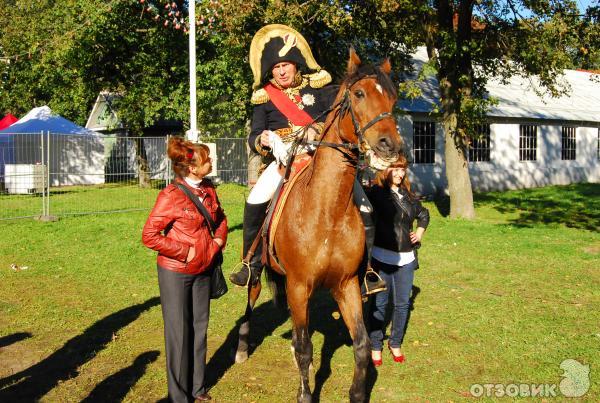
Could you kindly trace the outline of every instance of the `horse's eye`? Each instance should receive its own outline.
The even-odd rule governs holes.
[[[355,89],[354,94],[357,98],[364,98],[365,95],[363,91],[361,90],[356,90]]]

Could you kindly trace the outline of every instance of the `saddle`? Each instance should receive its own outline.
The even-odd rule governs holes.
[[[287,179],[283,176],[282,180],[269,206],[267,215],[261,233],[263,243],[262,262],[267,265],[280,274],[285,275],[285,270],[277,258],[274,243],[275,236],[280,219],[288,197],[301,173],[306,170],[312,160],[312,156],[306,153],[296,156],[291,166]]]

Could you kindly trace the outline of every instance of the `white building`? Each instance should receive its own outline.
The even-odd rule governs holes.
[[[513,76],[506,85],[497,80],[490,81],[486,87],[490,96],[498,100],[498,104],[488,112],[489,124],[482,127],[483,136],[481,141],[475,141],[469,155],[469,170],[474,190],[500,190],[582,182],[600,182],[600,77],[591,73],[567,70],[561,80],[571,87],[569,95],[556,98],[546,95],[541,98],[536,93],[536,80]],[[447,188],[444,159],[444,138],[441,125],[432,111],[439,97],[437,78],[431,77],[420,84],[424,96],[412,101],[402,100],[397,104],[406,114],[397,118],[401,133],[406,142],[407,157],[413,162],[411,167],[414,189],[421,194],[431,194],[443,191]],[[425,48],[420,48],[414,56],[414,64],[417,70],[428,60]]]

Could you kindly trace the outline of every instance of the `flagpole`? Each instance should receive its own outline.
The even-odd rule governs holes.
[[[195,0],[189,0],[189,64],[190,86],[190,127],[186,134],[187,139],[194,142],[198,141],[197,121],[196,88],[196,28],[195,5]]]

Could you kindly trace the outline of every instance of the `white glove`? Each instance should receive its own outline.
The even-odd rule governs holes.
[[[269,130],[269,145],[271,149],[272,153],[275,158],[277,162],[285,166],[289,158],[289,154],[291,147],[293,143],[283,143],[282,139],[275,133]]]

